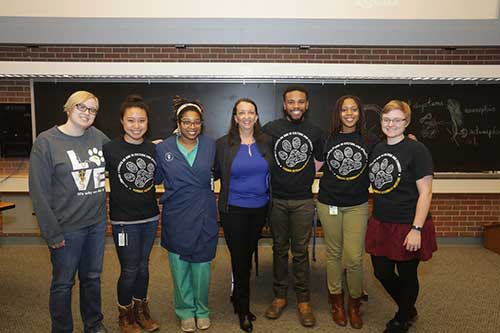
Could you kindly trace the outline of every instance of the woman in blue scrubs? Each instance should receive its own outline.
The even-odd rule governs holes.
[[[176,98],[174,102],[177,128],[174,135],[169,137],[157,146],[156,157],[158,168],[156,183],[163,183],[165,191],[160,200],[163,207],[161,245],[168,250],[169,262],[174,283],[175,311],[181,322],[181,329],[185,332],[208,329],[210,325],[208,303],[208,291],[210,280],[210,263],[215,256],[218,237],[218,227],[216,219],[216,203],[213,188],[212,170],[215,156],[215,142],[202,134],[203,122],[203,107],[199,102]]]

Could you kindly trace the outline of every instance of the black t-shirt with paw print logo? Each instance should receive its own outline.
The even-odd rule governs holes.
[[[278,119],[267,124],[262,128],[266,133],[272,137],[272,149],[274,156],[274,163],[271,175],[271,187],[273,197],[284,199],[290,199],[295,200],[308,199],[312,197],[311,187],[315,176],[315,168],[314,159],[318,160],[322,160],[322,150],[324,142],[324,133],[320,128],[309,121],[305,120],[299,124],[295,124],[285,119]]]
[[[154,176],[156,167],[155,156],[155,145],[151,142],[146,140],[142,143],[137,145],[125,142],[122,137],[120,137],[104,145],[103,150],[106,161],[106,169],[109,175],[110,188],[111,188],[109,201],[110,207],[110,216],[112,223],[125,222],[136,222],[140,221],[145,222],[159,215],[159,211],[156,200],[154,181]]]
[[[359,133],[339,133],[333,137],[329,137],[324,149],[325,163],[323,175],[320,180],[318,200],[322,203],[342,207],[348,207],[362,204],[368,201],[368,192],[369,184],[367,168],[369,155],[374,145],[378,140],[374,137],[370,136],[366,143]]]
[[[378,220],[390,223],[412,224],[415,215],[416,205],[419,196],[416,181],[426,176],[433,174],[433,164],[431,155],[428,149],[420,142],[406,138],[394,145],[389,145],[384,142],[376,145],[370,157],[369,170],[369,177],[374,195],[373,210],[373,217]]]

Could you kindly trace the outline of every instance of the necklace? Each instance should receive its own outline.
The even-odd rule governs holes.
[[[252,143],[248,144],[244,144],[246,147],[247,145],[248,150],[248,154],[251,158],[253,156],[252,153],[251,147]]]

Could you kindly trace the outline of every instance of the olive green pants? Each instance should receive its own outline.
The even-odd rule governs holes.
[[[368,204],[364,203],[360,205],[348,207],[338,207],[331,209],[329,205],[317,201],[317,211],[324,233],[324,238],[326,246],[326,265],[329,294],[338,294],[342,293],[342,282],[345,268],[347,279],[346,283],[348,287],[349,295],[353,298],[360,298],[363,294],[363,267],[364,247],[368,216]]]

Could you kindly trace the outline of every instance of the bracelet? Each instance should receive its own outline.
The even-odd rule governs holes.
[[[414,225],[412,225],[411,229],[421,232],[423,228],[423,227],[418,226]]]

